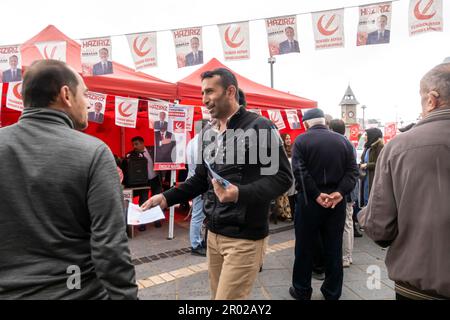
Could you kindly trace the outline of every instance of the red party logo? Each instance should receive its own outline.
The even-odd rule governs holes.
[[[133,49],[136,54],[137,55],[142,58],[150,53],[152,49],[151,46],[148,50],[144,50],[144,48],[149,41],[150,40],[149,37],[147,37],[143,38],[141,42],[139,42],[139,36],[138,36],[134,39],[133,44]]]
[[[436,15],[436,11],[435,11],[431,14],[427,14],[428,11],[434,3],[434,0],[430,0],[423,10],[421,12],[420,7],[420,5],[422,1],[423,0],[419,0],[416,5],[414,9],[414,13],[415,17],[419,20],[427,20],[432,18]]]
[[[118,109],[119,114],[123,117],[129,117],[134,113],[125,113],[130,110],[133,106],[132,104],[128,104],[128,106],[124,108],[124,106],[125,102],[123,102],[119,104]]]
[[[236,42],[236,40],[240,34],[241,28],[239,27],[235,30],[232,36],[230,37],[231,26],[230,26],[226,29],[225,34],[225,41],[230,48],[237,48],[239,47],[244,43],[245,39],[243,39],[239,42]]]
[[[334,34],[339,28],[339,26],[332,30],[329,30],[330,27],[333,23],[336,17],[336,14],[333,14],[324,27],[323,22],[325,15],[322,15],[318,21],[317,25],[319,32],[325,36],[330,36]]]

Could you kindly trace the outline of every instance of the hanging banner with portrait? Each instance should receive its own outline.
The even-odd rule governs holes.
[[[110,37],[106,37],[102,38],[94,38],[81,40],[81,56],[82,72],[83,76],[98,76],[112,74],[113,72],[113,64],[111,60],[112,54],[112,43]]]
[[[5,83],[14,82],[18,82],[22,81],[22,63],[20,49],[20,45],[13,45],[9,46],[0,46],[0,82]]]
[[[297,35],[297,20],[295,15],[293,16],[288,16],[273,18],[265,19],[267,32],[269,47],[270,56],[280,55],[292,53],[299,53],[300,49],[298,40]]]
[[[384,3],[379,3],[371,5],[361,6],[359,8],[359,20],[357,38],[357,46],[380,44],[390,44],[392,7],[392,2],[386,2]]]
[[[185,169],[186,157],[186,118],[187,108],[184,106],[170,104],[167,111],[158,110],[160,120],[163,118],[165,121],[159,121],[154,122],[154,135],[155,139],[154,143],[155,149],[155,159],[154,167],[155,171],[176,170],[181,170]],[[164,118],[161,114],[165,113]]]
[[[88,121],[96,123],[101,124],[104,122],[104,116],[106,107],[106,103],[107,95],[105,94],[93,92],[88,92],[87,95],[89,103],[88,116]]]
[[[172,31],[174,40],[178,68],[180,68],[192,66],[199,65],[204,63],[203,53],[202,38],[202,27],[196,27],[194,28],[189,28],[174,30]]]

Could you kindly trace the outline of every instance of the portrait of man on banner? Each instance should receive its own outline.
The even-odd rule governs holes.
[[[367,45],[389,43],[390,41],[390,30],[386,28],[388,23],[388,19],[387,15],[383,14],[377,18],[377,30],[372,32],[368,34],[367,43],[366,42]]]
[[[173,163],[176,158],[176,140],[173,132],[169,131],[169,127],[173,127],[172,120],[166,121],[166,113],[161,111],[160,116],[160,121],[154,122],[155,128],[155,163]]]
[[[101,48],[99,51],[99,56],[101,60],[101,61],[94,65],[93,68],[93,75],[96,76],[110,74],[114,73],[113,72],[113,65],[111,61],[109,61],[109,50],[106,48]]]
[[[9,66],[10,68],[2,72],[2,82],[5,83],[14,82],[18,82],[22,81],[22,70],[18,67],[19,63],[19,59],[17,55],[11,55],[8,60],[9,62]]]
[[[100,102],[96,102],[94,105],[94,110],[89,112],[88,115],[88,121],[96,123],[101,124],[104,122],[104,111],[103,104]]]
[[[284,54],[293,53],[297,52],[298,54],[300,52],[299,43],[295,38],[295,31],[293,27],[292,26],[288,26],[285,30],[286,40],[280,43],[279,48],[279,54]]]
[[[193,37],[190,41],[190,45],[192,51],[186,55],[185,59],[186,63],[186,66],[193,66],[201,64],[203,64],[203,51],[199,50],[200,46],[200,39],[197,37]]]

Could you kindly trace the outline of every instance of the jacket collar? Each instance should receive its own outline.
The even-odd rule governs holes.
[[[308,131],[315,130],[325,130],[329,131],[328,127],[324,125],[318,124],[319,125],[314,125],[314,126],[308,129]]]
[[[450,120],[450,109],[445,109],[439,110],[439,109],[435,111],[434,111],[429,114],[415,126],[415,127],[423,125],[427,123],[428,123],[441,120]]]
[[[23,112],[22,116],[20,117],[19,122],[31,120],[35,120],[53,123],[67,126],[74,129],[74,125],[73,122],[67,114],[61,111],[56,110],[48,108],[26,108]]]

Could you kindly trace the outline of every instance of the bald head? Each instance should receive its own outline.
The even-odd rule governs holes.
[[[429,113],[435,110],[435,109],[450,108],[450,63],[444,63],[435,67],[426,74],[423,78],[421,82],[421,88],[420,92],[422,99],[422,105],[424,116]]]

